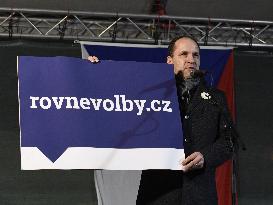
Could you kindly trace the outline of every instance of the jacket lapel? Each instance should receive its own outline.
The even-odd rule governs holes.
[[[188,107],[187,114],[189,114],[204,100],[201,96],[201,93],[204,92],[208,93],[208,91],[206,87],[201,83],[197,86],[195,93],[194,91],[194,93],[192,98]]]

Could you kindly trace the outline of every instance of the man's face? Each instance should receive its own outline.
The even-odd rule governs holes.
[[[190,73],[195,70],[198,70],[200,65],[200,57],[198,45],[192,40],[189,38],[184,37],[176,41],[174,48],[173,55],[167,57],[167,63],[169,64],[173,64],[174,66],[174,73],[177,74],[181,70],[185,79],[190,77]]]

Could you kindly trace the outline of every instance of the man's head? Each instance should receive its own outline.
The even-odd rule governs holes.
[[[170,43],[168,48],[168,52],[167,63],[169,64],[173,64],[174,66],[174,73],[176,74],[180,71],[182,72],[185,79],[190,77],[191,72],[195,70],[199,70],[200,62],[200,49],[198,43],[191,37],[185,36],[181,36],[173,39]]]

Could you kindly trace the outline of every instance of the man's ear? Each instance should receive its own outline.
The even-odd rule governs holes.
[[[167,56],[167,64],[173,64],[173,61],[171,56]]]

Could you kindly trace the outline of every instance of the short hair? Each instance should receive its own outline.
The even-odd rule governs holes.
[[[182,36],[178,36],[174,38],[173,38],[169,44],[168,49],[168,56],[173,56],[174,49],[175,47],[175,43],[179,40],[183,38],[187,38],[190,39],[195,42],[198,47],[199,51],[200,49],[200,47],[196,39],[193,37],[189,35],[180,35]]]

